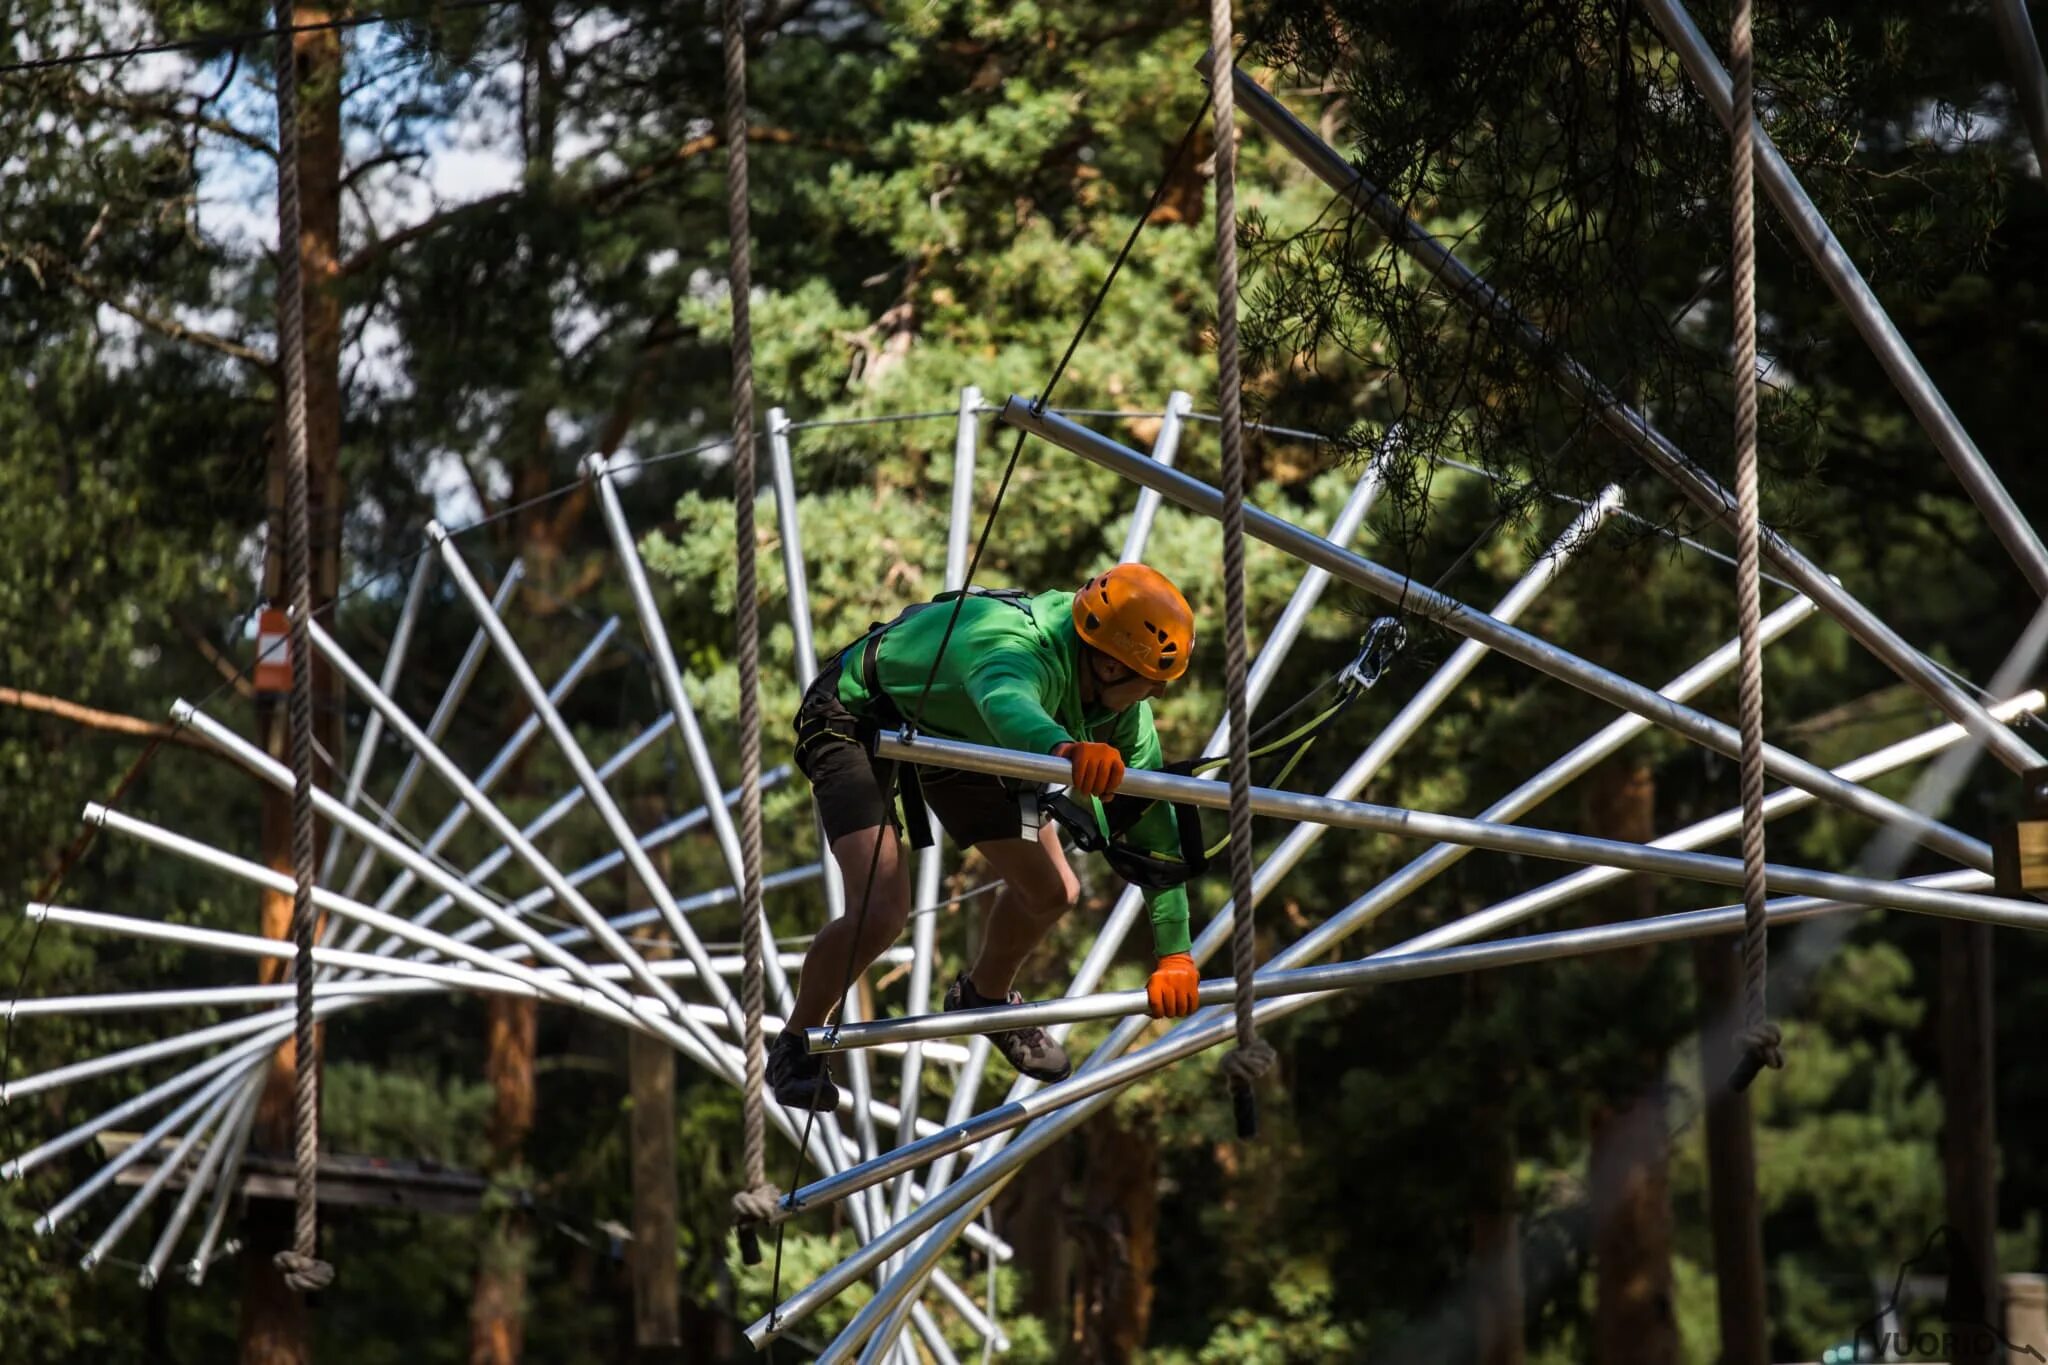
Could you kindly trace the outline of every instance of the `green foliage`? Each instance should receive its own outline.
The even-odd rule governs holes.
[[[384,221],[345,217],[345,443],[352,595],[334,625],[358,658],[381,658],[420,523],[466,483],[489,513],[564,485],[593,447],[641,459],[626,496],[720,771],[736,767],[731,462],[714,445],[728,424],[718,57],[706,10],[572,4],[462,12],[350,39],[349,158]],[[1047,382],[1199,100],[1197,9],[888,0],[870,7],[781,7],[753,62],[757,425],[931,411],[928,420],[791,431],[810,615],[826,650],[943,586],[958,390],[1033,395]],[[1236,1148],[1211,1063],[1168,1069],[1119,1098],[1117,1116],[1159,1137],[1158,1255],[1146,1358],[1168,1363],[1465,1357],[1472,1215],[1505,1139],[1534,1361],[1585,1359],[1592,1336],[1588,1114],[1667,1088],[1675,1312],[1687,1359],[1713,1359],[1714,1322],[1689,974],[1670,952],[1391,988],[1332,1003],[1271,1030],[1287,1059],[1257,1147]],[[194,641],[241,661],[272,411],[268,256],[211,208],[267,177],[268,99],[251,54],[204,54],[170,102],[125,67],[0,82],[0,684],[153,720],[182,695],[244,730],[252,717]],[[1725,141],[1636,6],[1581,0],[1436,6],[1375,0],[1243,16],[1295,106],[1711,471],[1725,469],[1723,246]],[[1615,479],[1647,522],[1697,529],[1697,518],[1329,196],[1265,137],[1247,131],[1239,164],[1256,412],[1341,438],[1254,441],[1254,501],[1318,531],[1329,526],[1391,419],[1411,440],[1360,548],[1468,602],[1495,603],[1588,496]],[[2048,201],[2025,174],[1989,28],[1971,6],[1805,3],[1766,8],[1759,39],[1772,131],[2025,509],[2048,504],[2048,474],[2027,461]],[[1869,1313],[1871,1288],[1942,1219],[1930,932],[1866,915],[1775,1000],[1794,1060],[1756,1088],[1775,1347],[1814,1356]],[[1775,390],[1766,407],[1770,515],[1914,643],[1984,679],[2034,604],[1811,271],[1774,238],[1760,267]],[[525,1257],[534,1359],[624,1353],[627,1281],[604,1226],[631,1215],[621,1044],[605,1029],[544,1014],[536,1128],[476,1219],[347,1213],[327,1225],[347,1286],[321,1307],[322,1352],[373,1362],[463,1360],[470,1279],[481,1254]],[[1173,388],[1213,411],[1213,262],[1202,133],[1059,381],[1057,403],[1124,411],[1103,429],[1143,448]],[[479,1009],[439,1000],[354,1010],[329,1028],[329,1146],[476,1169],[488,1160]],[[1602,530],[1521,624],[1627,675],[1659,684],[1734,632],[1726,567],[1631,521]],[[1610,718],[1587,698],[1488,658],[1366,787],[1367,800],[1475,812]],[[75,1274],[70,1242],[27,1235],[31,1218],[88,1166],[81,1152],[0,1191],[0,1355],[35,1360],[133,1358],[149,1331],[126,1273]],[[550,680],[623,602],[598,521],[568,493],[500,517],[459,542],[487,580],[524,554],[532,584],[509,615]],[[11,915],[140,752],[132,743],[12,707],[0,711],[0,802]],[[1022,450],[976,582],[1067,586],[1119,552],[1132,491],[1092,466],[1037,443]],[[1924,730],[1934,717],[1830,623],[1810,622],[1769,656],[1772,738],[1830,765]],[[740,1125],[731,1087],[682,1068],[677,1087],[682,1292],[700,1322],[743,1322],[770,1307],[766,1269],[737,1266],[728,1224]],[[0,970],[38,994],[247,980],[246,966],[78,934],[0,930]],[[255,897],[215,874],[103,837],[56,900],[246,931]],[[121,803],[176,830],[254,855],[259,807],[248,779],[198,752],[167,748]],[[1325,836],[1265,902],[1262,958],[1336,914],[1421,851],[1408,841]],[[1552,880],[1558,868],[1475,854],[1344,945],[1367,952]],[[516,188],[397,238],[398,196],[424,188],[423,157],[455,134],[491,139],[524,169]],[[564,709],[600,759],[660,713],[629,623]],[[1310,754],[1291,785],[1327,787],[1458,644],[1419,618],[1404,665]],[[2005,1207],[2031,1208],[2048,1185],[2048,1100],[2022,1046],[2000,1050]],[[207,1021],[185,1014],[20,1020],[5,1067],[15,1077]],[[759,504],[768,762],[783,762],[798,663],[775,507]],[[1637,742],[1667,830],[1733,804],[1734,766],[1654,735]],[[1380,604],[1331,586],[1261,718],[1340,668]],[[1215,524],[1166,509],[1146,553],[1186,586],[1213,643],[1223,599]],[[1073,1358],[1062,1290],[1006,1271],[998,1289],[1015,1361]],[[442,581],[397,695],[429,714],[473,626]],[[193,1359],[230,1353],[239,1273],[224,1263],[162,1329]],[[643,829],[700,799],[672,741],[625,768],[614,785]],[[475,772],[526,712],[502,670],[487,669],[446,743]],[[1773,827],[1774,858],[1848,867],[1867,841],[1864,822],[1820,808]],[[1086,900],[1026,971],[1031,994],[1062,987],[1118,888],[1089,865]],[[10,1153],[141,1088],[141,1076],[64,1091],[8,1114]],[[1160,710],[1167,752],[1194,753],[1223,710],[1217,648]],[[2047,1001],[2038,947],[2000,938],[2000,1039],[2024,1039]],[[37,49],[114,39],[105,7],[36,0],[12,30]],[[561,758],[536,745],[497,793],[515,821],[535,818],[571,780]],[[783,1291],[842,1258],[853,1234],[825,1216],[789,1226]],[[1247,560],[1253,643],[1295,590],[1300,567],[1258,544]],[[817,857],[800,780],[769,794],[774,868]],[[666,855],[679,891],[725,883],[716,843],[699,833]],[[972,516],[989,516],[1013,438],[984,415]],[[611,843],[586,808],[548,832],[548,856],[577,867]],[[164,34],[258,21],[245,7],[151,6]],[[770,899],[779,935],[815,932],[820,898],[808,886]],[[967,960],[980,901],[941,915],[942,973]],[[2013,1269],[2039,1260],[2039,1221],[2007,1216],[2002,1250]],[[1982,832],[2009,797],[1987,776],[1951,817]],[[1576,790],[1525,817],[1561,829],[1593,826]],[[820,1342],[867,1301],[862,1285],[798,1332]],[[1618,898],[1550,914],[1532,930],[1635,912]],[[1662,884],[1657,911],[1725,903],[1721,890]],[[1213,477],[1214,430],[1194,424],[1178,462]],[[442,852],[466,869],[495,844],[473,821]],[[587,887],[605,914],[647,902],[615,876]],[[428,789],[406,819],[428,829],[453,807]],[[1135,987],[1148,964],[1132,949],[1104,984]],[[714,944],[738,937],[729,908],[698,921]],[[388,791],[403,758],[387,744],[370,785]],[[1430,454],[1471,459],[1497,480],[1432,466]],[[510,869],[490,884],[509,898],[537,883]],[[927,1117],[955,1083],[929,1066]],[[1732,715],[1725,684],[1697,705]],[[977,1343],[940,1307],[957,1350]]]

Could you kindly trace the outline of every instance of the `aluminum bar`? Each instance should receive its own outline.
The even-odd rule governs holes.
[[[1741,885],[1741,859],[1663,849],[1621,841],[1294,793],[1254,787],[1253,808],[1257,814],[1405,837],[1464,843],[1498,852],[1609,866],[1724,885]],[[1767,880],[1773,892],[1823,896],[1898,909],[2018,927],[2048,928],[2048,905],[2014,899],[1924,891],[1873,879],[1772,863]],[[1069,774],[1066,762],[1050,756],[995,749],[923,734],[906,741],[901,731],[884,730],[877,740],[877,753],[886,758],[987,773],[1048,785],[1063,784]],[[1147,799],[1182,802],[1214,809],[1225,805],[1228,794],[1196,779],[1142,770],[1127,770],[1120,792]]]
[[[1812,264],[1826,282],[1875,358],[2037,595],[2048,598],[2048,549],[1965,429],[1758,119],[1754,133],[1755,174]],[[1641,0],[1725,128],[1733,121],[1732,79],[1680,0]],[[2037,47],[2026,61],[2006,42],[2018,70],[2022,103],[2039,150],[2041,133],[2033,124],[2037,103],[2048,96]],[[2031,27],[2025,24],[2023,0],[1992,0],[2002,38],[2010,25],[2006,12],[2017,7],[2027,47],[2032,48]]]
[[[1440,592],[1424,586],[1267,513],[1247,507],[1247,532],[1302,560],[1328,568],[1338,577],[1423,615],[1468,638],[1483,641],[1502,653],[1621,708],[1643,714],[1681,735],[1732,758],[1740,752],[1736,730],[1537,637],[1501,623]],[[1776,778],[1882,823],[1913,829],[1916,840],[1968,866],[1990,870],[1989,846],[1882,796],[1834,778],[1815,765],[1767,745],[1766,768]],[[1027,401],[1012,397],[1002,408],[1003,419],[1137,482],[1156,487],[1178,504],[1212,517],[1221,516],[1221,496],[1216,489],[1179,472],[1157,468],[1146,458],[1084,427],[1055,416],[1033,412]],[[1987,724],[1998,726],[1985,712],[1972,708]]]
[[[1378,225],[1396,246],[1441,281],[1454,299],[1492,323],[1548,368],[1561,386],[1616,436],[1720,523],[1733,524],[1734,498],[1651,425],[1647,417],[1618,399],[1515,309],[1511,302],[1461,262],[1448,249],[1245,72],[1235,72],[1235,89],[1244,111],[1293,156]],[[1763,554],[1775,569],[1837,621],[1895,673],[1929,697],[1948,716],[1982,739],[2004,765],[2018,773],[2048,762],[2028,744],[1992,720],[1977,703],[1932,662],[1767,526],[1762,535]]]
[[[487,648],[487,639],[481,629],[475,631],[424,731],[435,744],[443,738],[479,670]],[[409,800],[425,767],[417,753],[410,755],[380,817],[380,822],[395,821]],[[492,611],[500,613],[524,575],[523,560],[513,560],[492,599]],[[374,853],[367,848],[362,851],[343,888],[344,894],[357,897],[374,864]]]

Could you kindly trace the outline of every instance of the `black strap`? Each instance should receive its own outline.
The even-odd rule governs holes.
[[[905,720],[879,684],[877,660],[880,630],[865,638],[866,647],[862,661],[862,683],[868,694],[867,715],[860,723],[861,742],[871,756],[875,753],[879,731],[884,727],[903,729]],[[901,804],[904,831],[915,849],[931,848],[935,841],[930,825],[920,777],[916,764],[896,759],[891,764],[895,797]]]
[[[1156,802],[1128,797],[1105,807],[1110,833],[1106,838],[1092,811],[1063,792],[1044,799],[1041,807],[1054,816],[1082,852],[1101,853],[1115,871],[1127,881],[1148,890],[1162,890],[1180,886],[1206,872],[1208,864],[1198,807],[1184,803],[1168,803],[1174,814],[1182,857],[1175,863],[1129,844],[1122,836]]]

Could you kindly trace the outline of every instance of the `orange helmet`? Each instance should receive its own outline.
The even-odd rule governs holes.
[[[1124,562],[1087,581],[1073,598],[1072,613],[1077,633],[1083,641],[1153,681],[1166,682],[1178,679],[1186,670],[1194,643],[1193,615],[1185,598],[1168,578],[1143,564]]]

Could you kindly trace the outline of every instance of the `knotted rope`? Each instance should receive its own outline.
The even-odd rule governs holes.
[[[1211,95],[1215,134],[1216,238],[1218,283],[1217,337],[1224,516],[1225,643],[1228,738],[1229,815],[1236,1043],[1222,1064],[1233,1094],[1240,1137],[1256,1134],[1256,1101],[1252,1083],[1272,1067],[1276,1054],[1257,1035],[1253,978],[1256,965],[1252,854],[1244,551],[1244,444],[1238,326],[1238,278],[1235,233],[1234,38],[1231,0],[1211,0]]]
[[[1767,1016],[1768,939],[1766,910],[1762,664],[1761,643],[1757,345],[1755,278],[1753,59],[1750,0],[1737,0],[1731,31],[1733,162],[1732,166],[1734,378],[1737,509],[1737,594],[1740,654],[1739,708],[1744,922],[1743,942],[1744,1022],[1740,1037],[1743,1052],[1730,1083],[1737,1091],[1745,1089],[1764,1066],[1783,1067],[1779,1032]]]
[[[325,1288],[335,1278],[332,1267],[318,1258],[317,1191],[319,1084],[314,1007],[316,910],[313,899],[316,860],[313,800],[314,767],[312,674],[310,637],[311,585],[307,408],[301,263],[301,211],[298,174],[298,78],[294,40],[288,34],[292,20],[291,0],[277,0],[279,38],[276,62],[276,99],[279,130],[279,331],[277,348],[284,381],[286,454],[285,537],[290,606],[288,740],[294,782],[291,813],[295,881],[292,922],[296,1016],[295,1043],[295,1235],[293,1248],[273,1257],[288,1286],[303,1293]]]
[[[743,1117],[743,1174],[747,1186],[732,1198],[744,1264],[758,1264],[761,1258],[755,1226],[772,1218],[781,1193],[768,1181],[765,1169],[765,1054],[763,1032],[765,957],[763,934],[761,762],[753,374],[750,313],[751,255],[748,174],[744,0],[725,0],[722,6],[728,161],[727,198],[730,245],[731,348],[737,574],[736,603],[741,765],[742,943],[744,960],[741,997],[744,1020],[745,1078]]]

